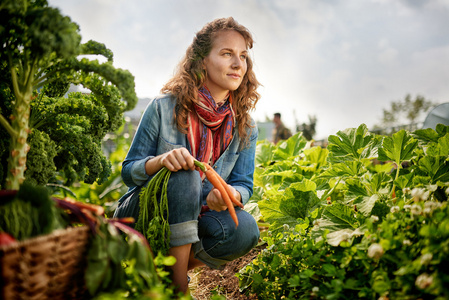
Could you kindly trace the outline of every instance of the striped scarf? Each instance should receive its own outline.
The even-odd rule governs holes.
[[[213,165],[230,143],[232,139],[232,131],[235,123],[233,110],[231,104],[232,100],[230,96],[222,106],[217,106],[208,89],[205,86],[199,90],[198,98],[199,102],[194,104],[194,110],[190,113],[188,118],[189,126],[188,138],[191,148],[191,154],[198,160]]]

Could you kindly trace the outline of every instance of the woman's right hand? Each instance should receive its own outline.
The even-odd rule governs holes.
[[[177,148],[148,160],[145,165],[146,173],[150,176],[154,174],[164,167],[173,172],[178,171],[182,169],[187,170],[195,170],[194,158],[186,148]]]
[[[178,148],[170,151],[159,156],[159,161],[161,168],[165,167],[171,171],[174,172],[181,170],[181,169],[186,170],[195,170],[194,158],[186,148]]]

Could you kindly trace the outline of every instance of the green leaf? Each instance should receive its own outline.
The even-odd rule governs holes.
[[[314,147],[309,149],[305,149],[304,152],[306,159],[307,162],[314,167],[314,171],[316,171],[327,164],[327,159],[329,152],[329,150],[324,148],[318,147]]]
[[[350,178],[346,180],[346,184],[348,188],[348,192],[350,195],[359,196],[368,196],[368,192],[366,186],[362,183],[360,179],[356,179]]]
[[[397,166],[400,166],[402,162],[410,160],[413,158],[413,150],[418,146],[418,141],[410,136],[405,130],[401,130],[390,137],[385,137],[382,143],[382,147],[378,151],[379,157],[377,158],[381,161],[388,161],[390,160],[396,163]]]
[[[354,160],[370,159],[375,157],[376,153],[375,140],[374,136],[369,133],[365,124],[361,124],[357,129],[353,128],[345,129],[347,130],[337,132],[337,135],[330,135],[328,139],[329,143],[328,147],[329,151],[329,161],[332,163],[339,163]]]
[[[430,143],[428,146],[427,151],[427,155],[432,156],[443,156],[448,157],[449,155],[449,133],[444,136],[438,139],[438,141],[434,143]]]
[[[362,198],[363,200],[359,203],[357,203],[357,209],[365,216],[369,216],[377,200],[378,201],[379,200],[379,196],[378,194],[374,194],[370,196],[366,196]]]
[[[326,178],[345,177],[352,177],[359,176],[360,174],[365,172],[365,169],[363,165],[360,161],[348,161],[344,163],[338,163],[332,164],[330,168],[322,173],[320,177]]]
[[[449,162],[446,157],[440,157],[425,156],[419,160],[418,164],[418,168],[421,176],[430,176],[431,180],[431,183],[437,183],[438,181],[445,182],[449,181]]]
[[[344,245],[341,243],[345,243],[349,245],[350,245],[354,236],[359,236],[363,235],[363,231],[358,228],[354,230],[354,229],[347,228],[345,229],[344,229],[328,233],[326,237],[326,241],[331,245],[335,247]]]
[[[408,173],[410,174],[400,175],[396,180],[395,178],[394,183],[398,188],[403,189],[407,187],[411,187],[412,181],[412,179],[414,175],[413,173]]]
[[[284,224],[294,227],[298,224],[298,218],[303,219],[307,217],[315,209],[320,206],[320,201],[316,194],[315,190],[316,186],[314,182],[305,179],[301,182],[294,183],[283,191],[277,193],[264,200],[258,202],[259,208],[264,220],[270,224],[270,230],[275,231],[279,230]]]
[[[271,164],[273,160],[273,151],[275,147],[272,143],[266,140],[260,142],[258,142],[256,147],[255,164],[257,166],[267,166]]]
[[[330,233],[336,231],[349,228],[349,229],[353,229],[358,228],[359,224],[355,215],[355,211],[350,207],[340,203],[333,203],[332,205],[328,206],[323,210],[321,218],[317,220],[316,224],[312,230],[312,237],[315,238],[321,237],[326,231]]]
[[[274,149],[273,156],[274,160],[278,161],[279,160],[288,160],[289,158],[297,156],[302,153],[304,149],[308,143],[306,139],[303,137],[301,132],[294,135],[285,141],[281,143]]]

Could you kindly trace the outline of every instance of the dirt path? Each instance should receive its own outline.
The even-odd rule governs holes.
[[[261,250],[260,248],[255,248],[246,255],[238,259],[227,264],[223,270],[215,270],[207,267],[199,268],[189,272],[191,280],[190,284],[191,294],[199,300],[209,300],[214,291],[220,295],[226,296],[226,299],[230,300],[251,299],[258,299],[255,295],[248,296],[239,292],[238,278],[234,275],[241,269],[253,260]]]

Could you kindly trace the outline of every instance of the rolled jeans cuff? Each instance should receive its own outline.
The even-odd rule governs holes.
[[[194,257],[202,262],[212,269],[220,269],[218,270],[224,269],[225,264],[229,262],[229,260],[225,260],[211,257],[205,250],[203,247],[201,242],[199,242],[192,245],[193,250],[194,254]]]
[[[169,225],[171,233],[170,236],[170,247],[174,247],[199,242],[198,231],[198,220],[192,220],[186,222],[178,223]]]

